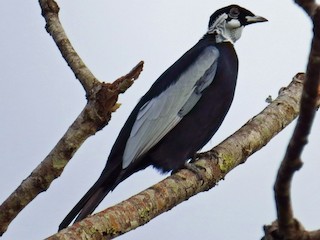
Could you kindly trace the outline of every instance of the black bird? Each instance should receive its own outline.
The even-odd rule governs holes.
[[[106,195],[120,183],[134,173],[151,165],[164,172],[182,168],[187,160],[191,158],[209,141],[219,128],[227,113],[233,100],[237,77],[238,67],[238,59],[233,44],[240,38],[243,28],[250,24],[268,21],[264,18],[255,15],[251,12],[237,5],[231,5],[216,11],[210,18],[208,30],[198,43],[189,50],[160,76],[141,99],[133,110],[119,134],[108,158],[105,168],[97,181],[69,213],[59,226],[59,230],[68,226],[75,217],[77,222],[93,212]]]

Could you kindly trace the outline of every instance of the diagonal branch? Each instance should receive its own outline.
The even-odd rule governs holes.
[[[93,90],[94,86],[99,85],[100,83],[86,66],[71,44],[60,22],[58,14],[60,9],[56,2],[53,0],[38,0],[42,11],[42,15],[46,21],[46,30],[52,37],[60,51],[63,57],[67,63],[74,73],[76,77],[80,82],[84,88],[87,95],[89,96],[91,91]]]
[[[46,20],[46,28],[55,41],[65,59],[85,89],[88,101],[86,105],[80,114],[68,129],[64,135],[48,155],[8,198],[4,201],[0,207],[0,236],[5,232],[12,221],[19,213],[26,206],[40,193],[47,190],[53,180],[60,176],[66,165],[87,138],[93,135],[107,125],[111,117],[111,113],[119,106],[116,104],[119,94],[124,92],[132,85],[134,80],[138,78],[143,68],[143,62],[138,63],[127,75],[121,77],[111,84],[107,83],[99,83],[74,50],[64,32],[58,18],[59,6],[52,0],[40,0],[39,2],[42,9],[42,13]]]
[[[231,136],[213,149],[207,152],[199,154],[199,160],[195,163],[199,168],[204,169],[201,183],[196,174],[187,170],[183,170],[171,176],[142,192],[120,203],[73,225],[48,238],[49,240],[66,239],[110,239],[143,225],[162,213],[167,211],[196,194],[200,192],[209,190],[215,186],[217,182],[224,178],[227,173],[240,164],[245,162],[248,157],[263,147],[278,133],[297,117],[299,112],[300,98],[302,90],[301,78],[305,75],[299,74],[289,86],[281,91],[277,99],[273,102],[259,114],[247,122],[244,126]]]
[[[122,92],[131,85],[133,80],[137,78],[142,70],[143,63],[141,62],[127,75],[119,79],[112,84],[102,84],[95,87],[87,104],[79,115],[53,149],[46,157],[21,184],[0,206],[0,236],[6,231],[8,226],[21,210],[25,207],[40,193],[47,190],[53,180],[60,176],[66,165],[87,138],[93,135],[104,127],[108,123],[117,100],[118,94]]]

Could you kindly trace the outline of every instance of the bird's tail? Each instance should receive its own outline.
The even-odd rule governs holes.
[[[75,222],[79,221],[86,217],[88,215],[92,213],[99,204],[110,191],[112,187],[108,188],[107,189],[104,185],[103,187],[101,181],[98,180],[89,190],[80,200],[67,215],[63,220],[59,226],[59,231],[65,228],[75,219]]]
[[[119,182],[117,177],[111,175],[114,174],[107,174],[103,172],[100,177],[95,183],[88,191],[73,208],[63,220],[59,226],[59,231],[65,228],[75,219],[75,223],[83,219],[93,212],[95,209],[105,197],[108,193],[114,189]]]

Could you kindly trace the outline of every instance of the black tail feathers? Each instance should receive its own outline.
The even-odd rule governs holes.
[[[108,193],[114,189],[117,185],[128,177],[133,173],[141,169],[139,168],[135,169],[135,171],[122,171],[121,166],[118,164],[113,166],[109,166],[104,169],[100,177],[84,196],[80,200],[73,208],[63,220],[59,226],[59,231],[65,228],[75,219],[75,223],[85,218],[94,211],[97,206],[98,206]]]
[[[101,180],[99,179],[89,190],[80,200],[73,208],[63,220],[59,226],[59,231],[65,228],[75,219],[75,222],[79,221],[83,219],[93,212],[95,209],[104,198],[112,189],[113,184],[107,184],[110,186],[105,186]]]

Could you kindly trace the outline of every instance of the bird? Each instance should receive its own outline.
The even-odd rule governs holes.
[[[251,24],[268,21],[266,18],[254,14],[250,11],[237,5],[230,5],[215,11],[210,18],[207,31],[199,41],[160,76],[136,105],[123,126],[111,150],[106,164],[99,178],[63,220],[59,226],[59,230],[66,228],[74,220],[79,221],[90,215],[110,191],[114,190],[117,185],[136,172],[152,166],[164,173],[184,168],[186,164],[214,135],[222,123],[233,101],[236,86],[238,71],[238,58],[233,45],[240,38],[244,27]]]

